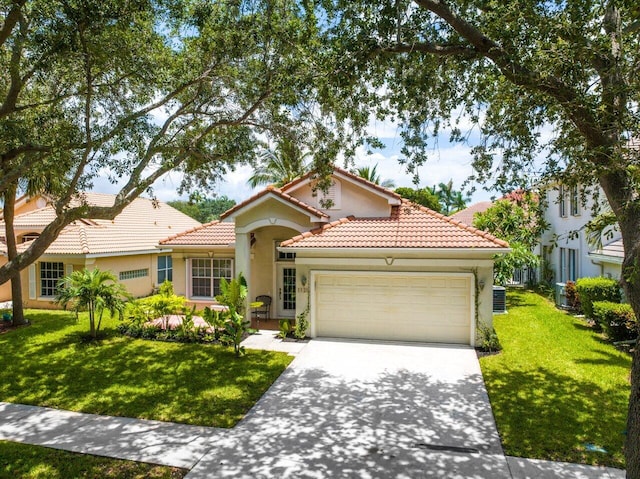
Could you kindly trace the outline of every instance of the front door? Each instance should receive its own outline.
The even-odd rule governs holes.
[[[296,304],[296,270],[295,266],[287,265],[278,265],[277,270],[277,312],[279,317],[286,318],[292,318],[295,316]]]

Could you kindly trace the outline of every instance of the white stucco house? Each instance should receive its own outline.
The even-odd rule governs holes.
[[[509,251],[507,244],[487,233],[407,201],[395,193],[335,167],[329,192],[314,194],[315,179],[309,174],[280,188],[269,187],[224,213],[220,220],[169,237],[159,242],[160,253],[172,257],[174,290],[194,303],[210,303],[219,292],[220,278],[230,279],[241,272],[247,281],[250,299],[262,294],[274,298],[269,313],[271,318],[293,318],[301,314],[308,314],[311,336],[476,344],[477,322],[492,326],[493,255]]]
[[[622,260],[622,244],[619,231],[612,229],[611,234],[603,238],[603,247],[597,250],[588,244],[587,237],[584,227],[593,218],[592,211],[594,200],[589,194],[584,205],[581,200],[581,193],[578,187],[570,188],[559,185],[546,191],[545,220],[551,225],[541,238],[541,253],[544,265],[541,280],[546,274],[553,277],[545,279],[555,283],[559,282],[574,281],[581,277],[607,276],[616,279],[620,278],[620,267]],[[602,192],[599,201],[606,202]]]

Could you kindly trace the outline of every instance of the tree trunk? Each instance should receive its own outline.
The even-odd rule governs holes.
[[[633,355],[630,380],[631,388],[629,400],[627,426],[627,434],[625,448],[625,453],[627,473],[627,478],[640,479],[640,358],[638,350],[640,343],[636,341]],[[638,248],[640,241],[640,231],[636,231],[633,244],[631,238],[623,238],[625,246],[625,259],[623,265],[623,284],[627,298],[635,313],[636,318],[640,318],[640,252]]]
[[[15,203],[17,188],[15,183],[9,186],[5,191],[3,196],[4,202],[4,210],[5,234],[7,247],[8,259],[10,261],[17,257],[17,247],[14,226]],[[27,324],[24,315],[22,301],[22,288],[20,272],[18,269],[11,277],[11,287],[13,310],[13,325],[19,325]]]
[[[636,320],[640,319],[640,202],[634,198],[629,179],[622,172],[612,172],[600,177],[600,183],[618,220],[624,246],[624,257],[621,274],[621,282],[629,302],[635,314]],[[625,450],[626,468],[626,478],[631,479],[640,479],[640,359],[638,348],[640,344],[636,341],[633,356],[630,377],[630,395],[629,399]]]
[[[97,336],[97,334],[95,326],[95,313],[94,304],[90,301],[88,306],[89,312],[88,310],[89,315],[90,329],[90,335],[94,340]]]

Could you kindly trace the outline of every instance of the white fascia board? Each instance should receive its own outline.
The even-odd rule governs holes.
[[[347,181],[354,185],[358,186],[380,197],[387,199],[389,205],[397,206],[402,204],[402,200],[391,195],[383,192],[377,189],[363,183],[358,182],[344,175],[337,171],[334,171],[334,175],[344,181]]]
[[[154,248],[149,250],[128,251],[122,252],[97,253],[81,255],[87,258],[114,257],[121,256],[128,256],[150,254],[158,254],[159,250]]]
[[[402,204],[401,199],[396,198],[377,189],[369,186],[363,183],[358,182],[349,177],[344,175],[338,171],[334,171],[332,175],[343,181],[349,182],[350,184],[358,186],[366,190],[367,191],[387,200],[389,205],[397,206]],[[311,180],[309,177],[291,188],[286,189],[284,193],[289,194],[309,184]]]
[[[346,267],[359,268],[364,267],[369,268],[374,267],[379,270],[388,270],[392,268],[422,268],[426,267],[437,268],[459,268],[463,269],[474,268],[492,268],[495,262],[491,259],[439,258],[401,258],[367,257],[334,258],[321,257],[312,258],[296,257],[295,264],[299,266],[307,266],[311,268],[315,266],[326,267]]]
[[[602,254],[592,253],[588,253],[588,257],[593,261],[598,262],[612,264],[622,265],[623,261],[623,258],[612,256]]]
[[[511,252],[511,248],[306,248],[281,246],[276,249],[286,253],[295,253],[299,254],[310,253],[316,255],[320,254],[333,256],[349,254],[362,255],[389,256],[392,255],[429,255],[446,256],[450,254],[469,256],[477,254],[505,254]]]
[[[227,244],[219,245],[215,244],[197,245],[180,245],[178,244],[165,247],[160,245],[156,248],[159,250],[171,252],[175,250],[185,251],[190,250],[205,250],[220,249],[224,249],[235,250],[235,243],[232,244]]]
[[[327,222],[329,218],[313,214],[306,209],[286,200],[271,192],[270,192],[246,205],[225,218],[225,220],[230,220],[234,219],[248,209],[254,208],[271,199],[273,199],[284,205],[296,210],[305,215],[308,216],[311,222]]]

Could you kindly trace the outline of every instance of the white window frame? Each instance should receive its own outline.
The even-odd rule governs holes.
[[[220,279],[224,277],[229,282],[234,276],[234,259],[227,257],[206,258],[201,257],[197,258],[190,258],[188,262],[188,280],[189,298],[202,299],[214,300],[216,295],[220,294],[219,287]],[[194,278],[206,279],[210,280],[209,287],[209,295],[195,295],[193,282]],[[210,273],[208,276],[203,275],[194,277],[193,272],[193,268],[194,262],[200,262],[204,265],[198,268],[208,269]],[[225,276],[217,275],[214,273],[220,273],[223,269],[229,273]],[[222,266],[218,263],[225,261],[228,265]],[[208,266],[205,265],[208,261]]]
[[[565,218],[568,216],[567,213],[567,200],[565,188],[563,185],[560,185],[559,190],[559,214],[561,218]]]
[[[162,284],[165,280],[173,281],[173,276],[172,255],[158,255],[156,263],[157,267],[156,277],[158,285]],[[160,267],[160,260],[162,257],[165,261],[165,264],[163,268]],[[164,274],[164,278],[162,281],[159,277],[162,272]]]
[[[283,240],[275,240],[274,243],[274,262],[295,262],[296,257],[296,253],[288,252],[282,252],[278,250],[278,248]]]
[[[32,241],[38,238],[41,235],[38,233],[27,233],[21,236],[21,242],[24,243]]]
[[[559,248],[559,252],[560,260],[559,264],[560,268],[560,282],[565,283],[568,281],[575,281],[578,276],[578,264],[579,258],[577,249],[569,248]]]
[[[580,204],[578,190],[577,186],[571,188],[569,193],[570,213],[573,216],[580,216]]]
[[[42,298],[53,298],[56,296],[55,292],[58,283],[65,275],[65,268],[63,262],[51,261],[44,261],[39,262],[38,271],[39,277],[38,286],[41,299]],[[45,277],[44,273],[51,273],[51,276]],[[48,294],[50,289],[53,294]],[[49,284],[44,285],[45,280]],[[55,282],[52,287],[51,282]],[[55,268],[51,267],[56,264]],[[57,277],[54,273],[58,273]],[[45,295],[45,289],[47,290]]]

